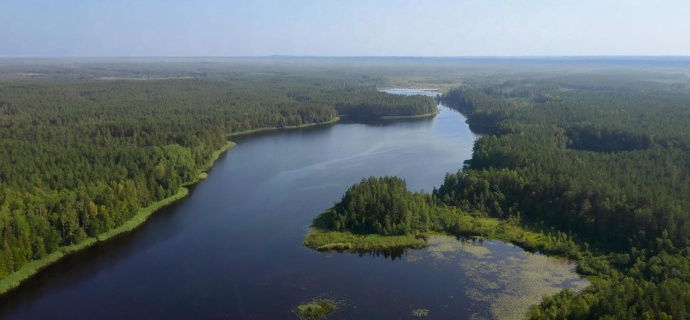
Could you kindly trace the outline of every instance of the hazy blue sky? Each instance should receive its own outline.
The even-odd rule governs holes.
[[[0,0],[0,56],[250,56],[283,55],[340,56],[496,56],[593,55],[690,55],[690,1],[680,0],[393,0],[386,1],[370,0],[245,1],[120,0]]]

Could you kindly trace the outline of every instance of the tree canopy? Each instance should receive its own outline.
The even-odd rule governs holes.
[[[259,128],[277,128],[329,122],[346,112],[364,117],[415,115],[429,112],[428,107],[435,104],[431,97],[393,95],[377,91],[374,79],[306,72],[298,69],[278,73],[246,72],[185,73],[174,69],[147,69],[152,65],[120,64],[115,66],[100,64],[79,69],[57,65],[8,64],[0,68],[0,202],[0,280],[29,262],[41,258],[63,246],[75,244],[108,231],[131,219],[143,207],[176,194],[181,186],[195,180],[200,171],[205,168],[215,152],[227,144],[227,135]],[[38,76],[17,76],[14,71]]]
[[[581,257],[579,271],[596,276],[591,287],[579,294],[567,291],[546,300],[531,312],[531,317],[539,319],[642,318],[690,319],[689,280],[686,266],[690,264],[688,250],[690,236],[690,149],[690,92],[687,85],[670,84],[650,79],[648,74],[642,79],[601,73],[540,78],[527,76],[468,85],[451,90],[440,99],[466,114],[470,125],[486,129],[490,134],[475,142],[473,156],[464,170],[446,175],[444,183],[432,193],[443,203],[501,218],[520,217],[526,223],[536,226],[551,226],[563,232],[571,233],[593,251]]]

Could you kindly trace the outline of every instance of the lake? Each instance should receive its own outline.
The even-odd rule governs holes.
[[[137,230],[70,256],[43,271],[0,300],[0,319],[296,319],[294,307],[315,298],[324,297],[341,301],[341,308],[333,314],[332,319],[412,319],[414,311],[425,311],[432,319],[508,319],[522,316],[530,304],[538,303],[544,294],[554,294],[562,288],[581,289],[589,283],[574,273],[574,263],[525,252],[516,246],[498,241],[474,241],[445,236],[432,237],[427,249],[357,254],[316,252],[301,245],[312,219],[339,200],[348,187],[368,176],[396,175],[405,179],[410,189],[430,191],[441,183],[446,172],[456,172],[471,155],[473,143],[477,136],[470,131],[462,114],[440,105],[441,112],[435,118],[373,122],[368,124],[343,122],[333,125],[255,134],[232,138],[238,145],[220,157],[205,180],[193,187],[188,197],[160,211]],[[398,89],[389,91],[398,94],[429,93],[422,91]]]

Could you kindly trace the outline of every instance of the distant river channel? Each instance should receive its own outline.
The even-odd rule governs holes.
[[[448,236],[431,237],[429,248],[392,253],[322,253],[303,247],[302,242],[313,218],[339,200],[348,187],[368,176],[398,176],[405,179],[409,189],[430,191],[442,183],[445,172],[456,172],[471,155],[476,135],[471,132],[462,115],[439,104],[440,115],[425,119],[382,121],[368,124],[341,122],[334,125],[261,133],[232,138],[238,144],[218,160],[206,179],[194,186],[188,197],[156,213],[143,225],[134,231],[70,256],[45,270],[0,300],[0,319],[297,319],[294,307],[319,297],[338,300],[342,305],[329,319],[510,319],[523,317],[530,305],[538,304],[544,294],[554,294],[564,288],[582,290],[589,282],[575,274],[575,263],[526,252],[510,244],[492,240],[479,241],[461,240]],[[389,93],[435,95],[425,90],[392,89]]]

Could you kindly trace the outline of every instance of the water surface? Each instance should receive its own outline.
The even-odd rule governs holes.
[[[470,156],[475,135],[470,131],[459,113],[441,106],[441,113],[433,118],[410,121],[387,121],[368,124],[352,123],[258,134],[234,138],[238,145],[220,158],[205,180],[196,185],[188,197],[156,214],[138,230],[71,256],[45,270],[0,301],[0,319],[296,319],[292,309],[301,303],[322,296],[344,301],[342,308],[333,315],[333,319],[411,319],[413,310],[427,309],[429,318],[477,319],[486,318],[508,318],[521,315],[529,304],[538,302],[543,293],[552,294],[563,287],[580,288],[587,283],[573,272],[574,264],[531,254],[501,241],[468,242],[441,236],[432,238],[431,248],[403,252],[399,255],[377,254],[320,253],[303,247],[302,242],[312,219],[339,199],[348,187],[368,176],[396,175],[406,179],[409,189],[430,191],[441,183],[446,172],[455,172]]]

